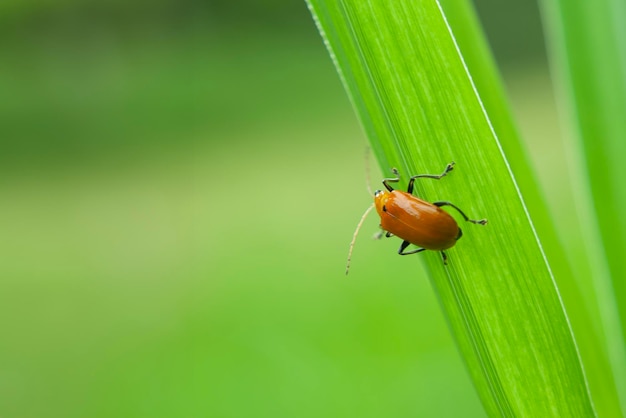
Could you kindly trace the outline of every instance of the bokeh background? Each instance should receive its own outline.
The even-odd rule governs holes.
[[[396,240],[370,241],[378,223],[374,216],[365,224],[354,254],[350,277],[343,276],[347,247],[359,217],[370,202],[366,186],[366,140],[303,0],[242,1],[158,0],[145,1],[2,0],[0,12],[0,417],[15,417],[478,417],[485,416],[418,258],[398,258]],[[565,161],[548,77],[538,12],[535,3],[478,0],[477,7],[502,70],[519,125],[555,213],[572,202],[564,183]],[[372,183],[381,175],[372,161]]]

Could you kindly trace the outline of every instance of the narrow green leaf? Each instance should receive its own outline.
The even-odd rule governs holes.
[[[615,0],[601,0],[590,2],[562,0],[543,0],[544,19],[549,40],[550,53],[568,129],[573,139],[571,146],[571,165],[576,185],[576,193],[583,231],[586,235],[586,251],[590,258],[593,274],[592,279],[598,294],[597,308],[601,314],[614,374],[605,375],[606,380],[617,382],[622,409],[626,408],[626,356],[624,336],[626,332],[626,272],[626,218],[623,213],[626,202],[626,188],[623,183],[626,178],[626,165],[622,162],[626,153],[626,42],[626,2]]]
[[[441,181],[425,180],[417,184],[417,194],[429,200],[450,200],[472,217],[490,219],[485,227],[463,223],[464,237],[449,253],[448,265],[444,266],[438,253],[422,254],[461,351],[486,409],[491,416],[595,416],[574,341],[553,278],[500,144],[469,76],[438,3],[432,0],[386,2],[381,0],[309,0],[309,4],[383,169],[398,167],[406,178],[411,173],[439,173],[448,161],[457,161],[457,169]],[[414,260],[403,258],[408,270]],[[496,117],[509,118],[508,112],[502,111]]]
[[[478,91],[516,178],[550,264],[574,332],[584,366],[593,402],[600,416],[621,416],[621,410],[611,367],[608,350],[600,329],[598,308],[594,300],[595,294],[594,290],[589,291],[590,295],[584,295],[583,290],[594,288],[580,285],[588,280],[588,266],[580,264],[589,262],[574,255],[570,257],[576,262],[576,270],[572,269],[559,239],[545,201],[541,195],[516,129],[513,125],[498,75],[470,3],[465,0],[443,0],[442,5]]]

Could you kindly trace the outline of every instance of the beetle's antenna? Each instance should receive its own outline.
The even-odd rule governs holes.
[[[349,252],[346,265],[346,270],[345,274],[348,275],[349,270],[351,261],[352,254],[356,239],[358,235],[359,231],[363,224],[365,220],[374,207],[374,203],[367,208],[367,209],[362,216],[358,223],[351,242],[349,248]]]
[[[373,197],[373,194],[371,186],[370,165],[370,156],[371,152],[369,146],[367,146],[365,150],[364,162],[365,166],[366,186],[369,195]]]

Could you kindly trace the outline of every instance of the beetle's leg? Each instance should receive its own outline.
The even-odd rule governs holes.
[[[382,181],[383,184],[387,189],[390,192],[394,190],[388,183],[396,183],[400,181],[399,174],[398,170],[396,168],[392,168],[392,172],[397,176],[394,178],[387,178]]]
[[[441,251],[443,262],[444,265],[447,265],[447,258],[448,258],[445,252],[443,251]]]
[[[394,236],[393,234],[389,232],[384,232],[386,231],[382,230],[373,235],[373,239],[379,240],[380,239],[384,236],[383,235],[388,238]]]
[[[440,207],[443,206],[450,206],[457,210],[463,217],[466,221],[476,224],[479,224],[484,225],[488,222],[487,219],[475,220],[469,219],[467,215],[460,209],[456,206],[450,202],[446,201],[439,201],[437,202],[433,202],[433,205]]]
[[[424,174],[416,175],[411,177],[408,184],[407,192],[412,195],[414,184],[414,180],[418,178],[425,178],[440,179],[445,176],[447,175],[447,173],[453,170],[455,164],[454,160],[448,164],[444,170],[440,175]]]
[[[399,256],[400,255],[408,255],[418,253],[426,250],[424,249],[426,248],[419,248],[415,250],[404,252],[404,251],[410,244],[411,243],[407,241],[403,241],[398,251]]]

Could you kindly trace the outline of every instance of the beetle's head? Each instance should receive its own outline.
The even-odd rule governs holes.
[[[374,194],[374,201],[376,208],[376,209],[380,216],[384,212],[383,208],[388,199],[390,194],[388,191],[384,190],[376,190]]]

